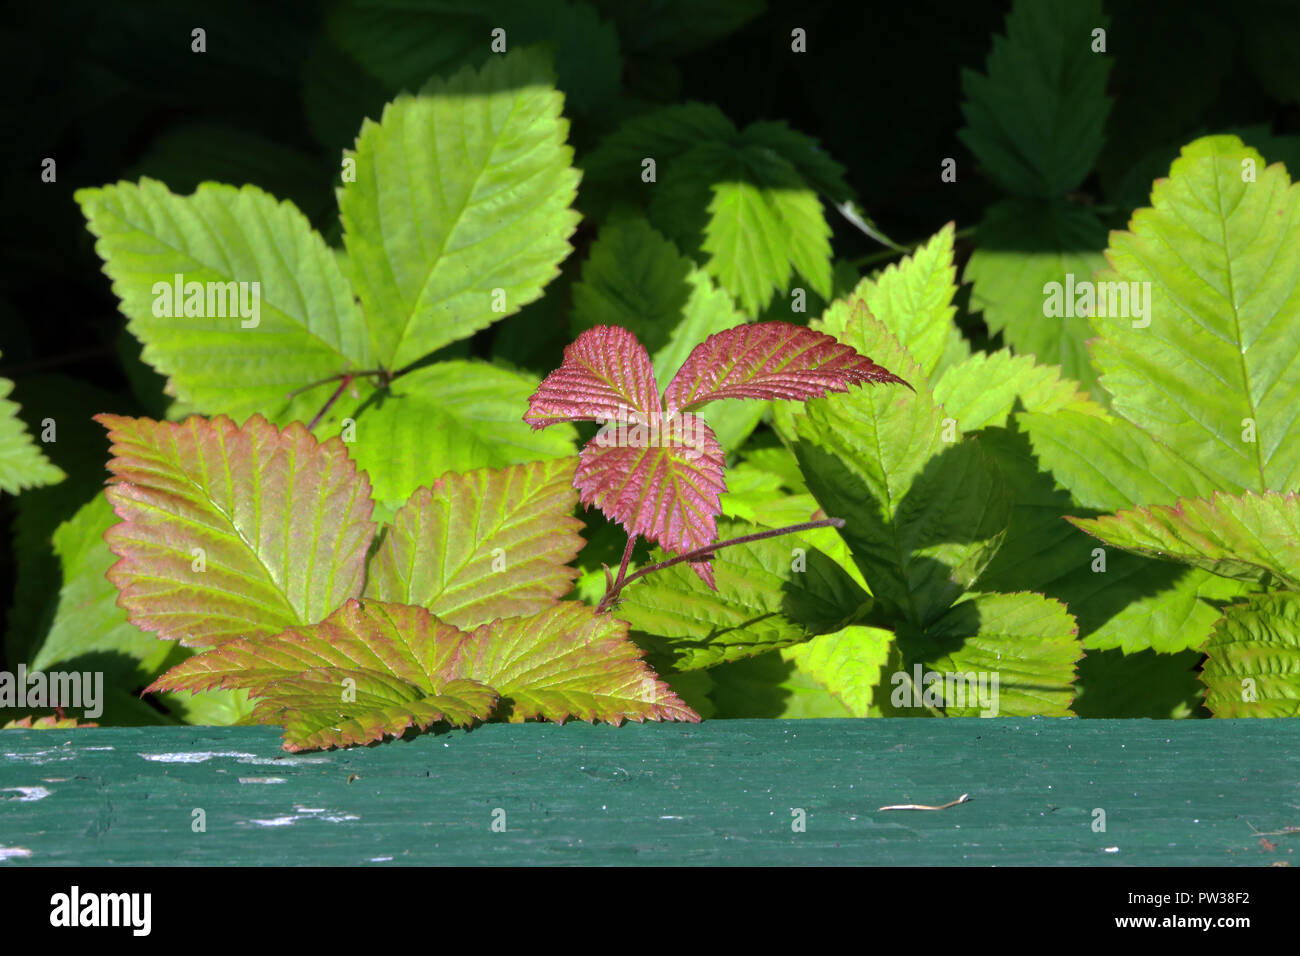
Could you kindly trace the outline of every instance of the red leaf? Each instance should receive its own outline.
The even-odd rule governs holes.
[[[632,332],[618,326],[598,326],[585,331],[567,347],[562,365],[545,379],[531,397],[524,420],[537,429],[562,421],[638,421],[647,423],[659,417],[661,408],[650,357]]]
[[[692,351],[667,388],[664,399],[669,413],[692,410],[717,399],[742,398],[801,401],[824,396],[829,392],[845,392],[851,385],[872,382],[910,384],[825,333],[783,322],[766,322],[740,326],[710,336]]]
[[[720,493],[726,490],[722,476],[725,463],[723,453],[710,427],[696,415],[686,413],[661,421],[658,428],[635,425],[607,425],[582,451],[575,479],[582,504],[598,506],[610,519],[620,522],[628,533],[643,536],[678,554],[706,546],[714,542]],[[712,569],[707,562],[692,563],[699,575],[712,587]]]

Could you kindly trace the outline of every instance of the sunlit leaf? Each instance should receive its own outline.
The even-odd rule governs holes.
[[[445,622],[467,629],[495,618],[530,615],[553,604],[569,590],[578,572],[570,565],[584,544],[577,532],[583,523],[572,514],[579,498],[572,486],[575,462],[568,459],[443,476],[429,488],[420,488],[396,515],[369,567],[367,595],[382,601],[422,605]]]
[[[108,466],[116,481],[106,493],[121,521],[105,534],[119,560],[108,572],[134,625],[189,646],[207,646],[238,637],[270,636],[290,626],[315,623],[361,591],[366,553],[374,532],[368,481],[352,464],[338,438],[320,444],[298,423],[282,431],[255,415],[240,428],[224,416],[170,423],[103,414],[96,419],[108,428],[114,457]]]

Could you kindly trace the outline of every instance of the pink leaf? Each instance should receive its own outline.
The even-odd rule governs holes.
[[[713,400],[736,398],[801,401],[824,396],[829,392],[845,392],[851,385],[872,382],[910,384],[825,333],[783,322],[766,322],[740,326],[710,336],[692,351],[664,393],[668,413],[693,410]]]
[[[629,534],[643,536],[671,551],[681,553],[707,546],[714,541],[720,493],[726,490],[723,479],[724,455],[710,427],[691,412],[660,420],[656,428],[642,425],[608,425],[583,449],[575,479],[582,504],[598,506],[608,517],[621,523]],[[713,586],[711,566],[706,562],[696,562],[692,565],[709,586]]]
[[[659,417],[661,408],[650,357],[632,332],[618,326],[598,326],[585,331],[567,347],[562,365],[545,379],[531,397],[524,420],[537,429],[562,421],[633,421],[648,422]]]

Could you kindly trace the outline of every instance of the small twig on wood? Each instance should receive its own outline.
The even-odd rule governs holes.
[[[963,794],[957,799],[944,804],[935,806],[915,804],[910,804],[890,805],[879,808],[880,811],[895,810],[923,810],[930,811],[943,810],[969,801],[969,794]]]
[[[1300,826],[1287,826],[1280,830],[1270,831],[1260,831],[1252,824],[1248,821],[1246,821],[1253,833],[1260,836],[1276,836],[1289,835],[1295,833],[1300,833]]]

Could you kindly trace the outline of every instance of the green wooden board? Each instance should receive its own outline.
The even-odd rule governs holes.
[[[1300,799],[1300,722],[1293,720],[1122,721],[1041,719],[713,720],[700,725],[495,725],[344,751],[287,755],[274,728],[124,728],[1,732],[0,745],[0,865],[263,864],[639,864],[1300,865]],[[970,801],[943,811],[879,811],[882,804],[943,804],[965,793]],[[806,832],[793,832],[797,809],[806,812]],[[193,832],[194,810],[206,816],[206,832]],[[1093,832],[1097,809],[1105,811],[1106,832]],[[492,829],[504,810],[505,832]]]

